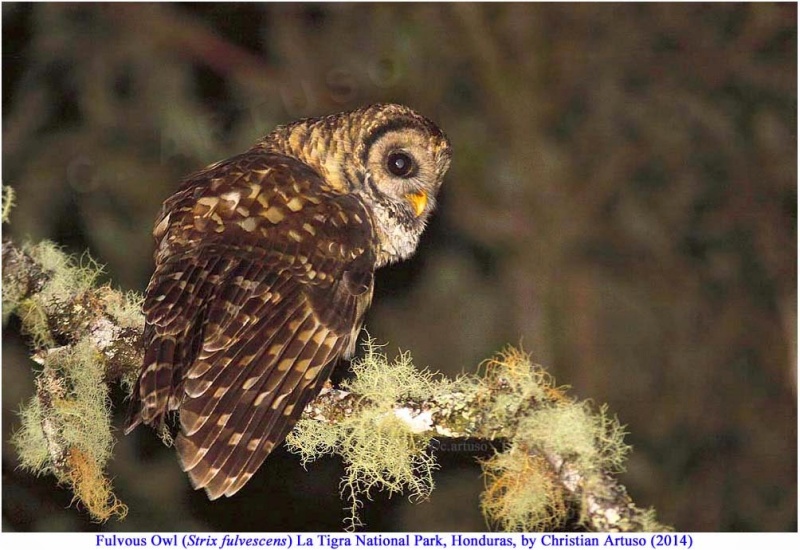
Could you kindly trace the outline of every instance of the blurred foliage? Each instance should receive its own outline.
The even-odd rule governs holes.
[[[679,530],[797,530],[796,220],[797,13],[795,4],[319,4],[3,4],[3,182],[18,191],[7,232],[19,241],[50,239],[78,253],[87,248],[106,265],[109,279],[124,289],[143,290],[151,269],[151,228],[156,212],[184,174],[246,148],[279,123],[378,101],[405,102],[440,123],[454,143],[454,162],[434,221],[413,261],[382,270],[367,326],[377,339],[414,352],[417,362],[451,374],[474,370],[478,361],[507,342],[520,342],[580,395],[609,403],[629,429],[634,450],[624,479],[633,498]],[[122,529],[328,530],[341,528],[340,462],[322,460],[304,472],[294,457],[278,451],[248,487],[230,501],[210,503],[190,490],[173,454],[142,429],[118,443],[111,466],[118,494],[132,509]],[[20,472],[7,441],[17,419],[11,412],[33,392],[26,346],[13,321],[3,331],[3,528],[22,530],[100,529],[68,506],[70,496]],[[479,530],[485,528],[476,507],[481,485],[474,453],[440,452],[437,490],[426,505],[378,498],[365,512],[364,522],[375,530]]]

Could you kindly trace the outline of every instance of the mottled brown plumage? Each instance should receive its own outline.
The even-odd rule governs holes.
[[[196,488],[204,488],[211,499],[234,494],[249,480],[273,448],[282,441],[331,372],[337,358],[351,354],[372,294],[375,268],[408,257],[414,251],[450,161],[450,146],[444,134],[430,121],[401,105],[375,105],[359,110],[281,126],[245,153],[214,164],[186,179],[178,191],[165,202],[154,231],[156,269],[147,290],[144,307],[146,317],[144,364],[132,399],[126,434],[141,423],[163,428],[168,411],[178,410],[181,428],[175,443],[182,465]]]

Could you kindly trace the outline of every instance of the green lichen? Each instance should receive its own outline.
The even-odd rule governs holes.
[[[49,281],[39,294],[44,302],[57,299],[64,300],[66,296],[72,296],[85,291],[93,287],[98,277],[102,274],[103,266],[86,253],[77,260],[72,256],[65,253],[54,243],[47,241],[43,241],[35,246],[26,246],[25,251],[41,265],[43,271],[51,274]]]
[[[534,455],[520,445],[513,445],[504,452],[495,454],[492,458],[482,463],[486,488],[481,497],[481,508],[484,516],[490,524],[504,531],[539,531],[552,530],[562,524],[566,516],[567,508],[562,487],[547,464],[540,456]]]
[[[82,341],[71,347],[57,348],[47,356],[45,369],[50,371],[40,375],[40,382],[48,391],[46,409],[38,394],[20,411],[21,425],[11,438],[20,459],[21,466],[37,475],[54,474],[60,482],[68,484],[96,520],[103,521],[114,514],[123,515],[125,508],[111,492],[110,481],[102,474],[112,455],[114,440],[111,431],[111,404],[101,359],[89,341]],[[51,449],[54,444],[58,446],[64,464],[54,464]],[[46,421],[52,433],[45,434],[43,427]]]
[[[657,514],[654,509],[650,508],[641,512],[639,519],[641,522],[640,532],[668,532],[673,531],[673,527],[660,523],[656,518]]]
[[[425,400],[439,392],[445,391],[450,383],[438,378],[429,371],[415,367],[409,352],[402,353],[392,362],[380,351],[382,347],[369,337],[363,345],[365,356],[352,364],[353,378],[342,383],[343,389],[353,392],[380,407],[391,406],[405,399]]]
[[[621,471],[630,448],[624,441],[625,431],[616,419],[609,417],[606,406],[595,409],[590,402],[578,402],[568,397],[543,368],[531,362],[529,356],[510,347],[486,363],[486,373],[481,382],[494,397],[489,404],[489,417],[494,419],[498,426],[515,425],[508,450],[482,464],[487,487],[482,496],[482,508],[488,521],[506,530],[538,530],[555,528],[564,519],[567,507],[563,486],[550,465],[545,462],[545,456],[557,456],[569,461],[582,474],[584,490],[589,490],[604,473]]]
[[[340,488],[350,503],[349,527],[353,528],[361,524],[357,514],[363,498],[369,498],[374,491],[386,491],[391,494],[407,491],[413,499],[426,499],[434,487],[433,472],[437,467],[434,457],[426,450],[431,438],[412,433],[406,424],[393,415],[393,407],[404,399],[429,397],[448,383],[437,383],[430,373],[421,372],[414,367],[409,354],[402,354],[394,361],[389,361],[372,339],[365,343],[366,356],[353,364],[355,377],[343,385],[349,390],[363,397],[367,404],[356,413],[332,425],[310,420],[301,420],[287,439],[288,449],[300,455],[304,464],[335,451],[345,462],[346,472]]]
[[[629,448],[623,441],[625,432],[616,420],[607,417],[605,406],[595,413],[588,403],[567,403],[532,411],[519,422],[516,439],[536,448],[552,452],[564,457],[570,457],[582,471],[586,472],[603,470],[616,471],[621,468]]]
[[[144,316],[142,312],[142,307],[144,298],[140,293],[133,291],[127,291],[121,300],[109,300],[106,304],[106,311],[115,320],[115,324],[122,328],[131,328],[141,330],[144,326]]]
[[[23,250],[41,265],[42,272],[47,275],[47,280],[41,291],[21,301],[17,306],[17,311],[22,320],[24,330],[32,339],[35,348],[50,347],[55,345],[47,312],[60,304],[69,303],[75,296],[92,288],[102,271],[102,267],[85,254],[79,262],[73,257],[66,254],[55,244],[45,241],[36,245],[25,246]]]
[[[3,186],[2,191],[2,223],[9,223],[10,213],[15,204],[15,193],[12,187],[8,186]]]
[[[42,427],[43,413],[37,398],[33,396],[27,404],[21,407],[18,413],[20,421],[20,426],[12,435],[10,441],[17,451],[21,467],[37,476],[54,473],[51,461],[51,457],[48,451],[47,442]]]
[[[52,425],[57,428],[56,438],[65,442],[66,446],[79,448],[101,465],[105,465],[112,455],[113,439],[110,429],[111,406],[101,364],[91,344],[83,342],[57,353],[55,358],[48,360],[48,368],[55,369],[58,379],[63,381],[63,395],[55,397],[47,413]],[[23,467],[38,474],[50,472],[46,463],[49,459],[47,441],[42,430],[43,411],[36,396],[20,412],[21,427],[12,437]]]

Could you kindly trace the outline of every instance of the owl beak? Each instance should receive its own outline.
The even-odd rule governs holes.
[[[411,204],[414,210],[415,216],[418,217],[422,214],[426,207],[428,202],[428,193],[422,191],[418,193],[410,193],[405,195],[405,197]]]

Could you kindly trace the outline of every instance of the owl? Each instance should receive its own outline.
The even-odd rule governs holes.
[[[179,422],[175,445],[181,465],[196,489],[203,488],[211,500],[235,494],[251,478],[275,446],[281,443],[310,401],[316,397],[338,359],[350,357],[372,296],[375,269],[412,256],[431,213],[451,158],[450,141],[434,123],[401,104],[381,104],[319,118],[304,119],[278,128],[244,153],[216,163],[188,177],[163,206],[153,232],[156,243],[154,273],[145,294],[144,362],[132,395],[125,433],[144,423],[165,431],[168,413],[176,410]]]

